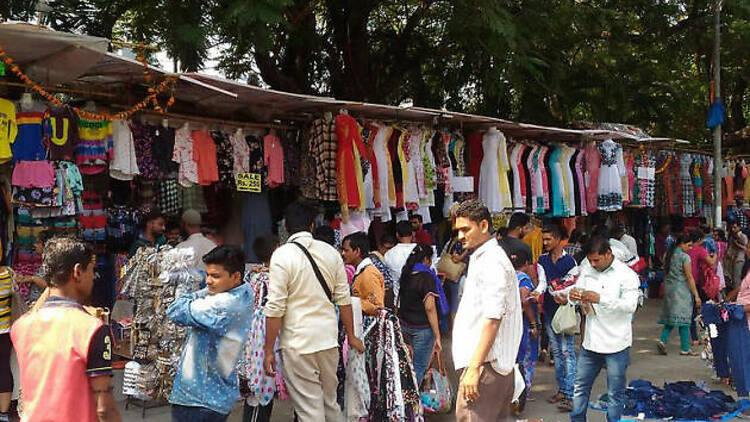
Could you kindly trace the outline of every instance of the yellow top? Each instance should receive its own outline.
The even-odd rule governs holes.
[[[11,145],[15,140],[17,132],[16,109],[14,103],[8,100],[0,98],[0,163],[9,161],[12,157]]]

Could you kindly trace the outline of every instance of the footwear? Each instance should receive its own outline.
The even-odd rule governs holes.
[[[547,399],[547,402],[551,404],[557,403],[565,399],[565,397],[561,392],[557,392],[556,394]]]
[[[666,345],[663,342],[659,340],[656,344],[659,354],[663,355],[667,355],[668,354]]]
[[[566,412],[571,412],[573,409],[573,405],[570,399],[564,398],[559,402],[557,407],[559,411]]]
[[[683,356],[698,356],[698,353],[695,352],[691,350],[687,351],[680,351],[680,355]]]

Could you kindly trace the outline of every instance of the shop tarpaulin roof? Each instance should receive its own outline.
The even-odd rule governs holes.
[[[137,61],[108,52],[110,41],[104,38],[54,31],[37,25],[0,23],[0,42],[9,56],[13,58],[30,78],[39,84],[47,86],[63,84],[68,87],[109,90],[119,90],[123,85],[126,89],[135,84],[144,85],[143,65]],[[217,95],[234,100],[238,95],[193,79],[184,75],[178,75],[179,79],[175,91],[175,98],[194,104],[204,98]],[[149,69],[155,76],[156,81],[171,73],[149,65]]]
[[[36,25],[3,23],[0,27],[0,43],[10,57],[14,59],[29,77],[41,84],[49,85],[63,83],[71,81],[87,70],[91,63],[107,51],[109,40],[102,38],[54,31]]]

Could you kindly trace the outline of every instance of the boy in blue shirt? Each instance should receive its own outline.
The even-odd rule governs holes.
[[[249,284],[243,282],[245,263],[244,251],[236,246],[221,246],[214,249],[202,258],[206,266],[206,288],[177,298],[167,311],[167,316],[176,323],[190,328],[188,334],[169,401],[172,405],[172,417],[174,422],[225,422],[239,396],[239,389],[236,365],[240,357],[252,321],[247,314],[254,302],[254,293]]]

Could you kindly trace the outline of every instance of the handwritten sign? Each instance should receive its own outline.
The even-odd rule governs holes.
[[[235,176],[237,192],[238,191],[244,192],[259,193],[262,191],[262,178],[261,174],[255,173],[238,173]]]

